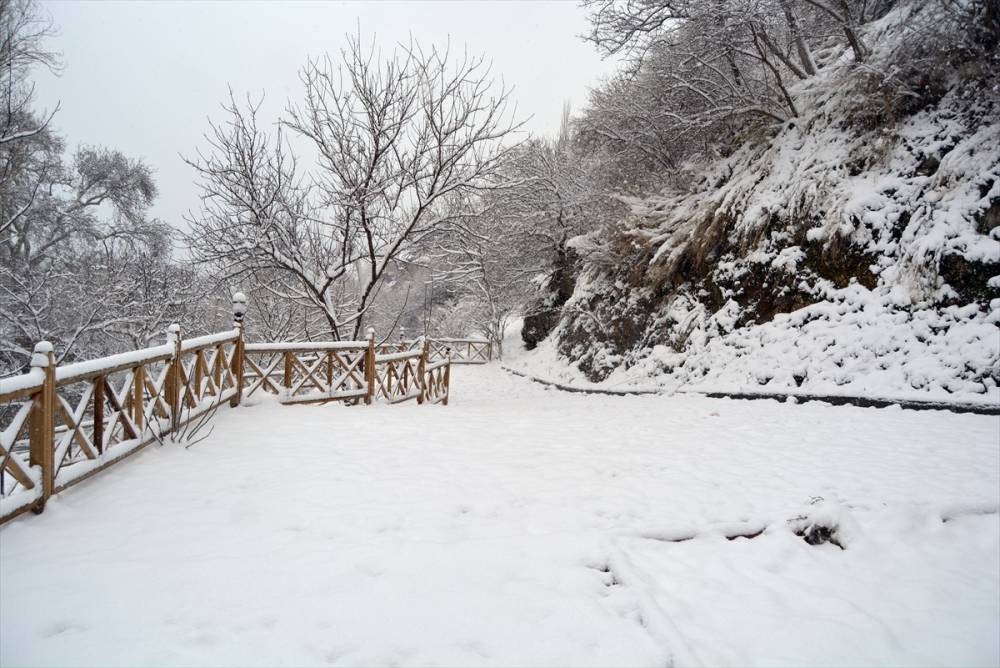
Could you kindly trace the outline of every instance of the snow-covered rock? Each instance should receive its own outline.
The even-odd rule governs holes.
[[[555,345],[540,345],[533,366],[572,367],[559,373],[617,386],[633,384],[730,390],[799,391],[1000,403],[1000,89],[997,70],[984,63],[961,63],[937,73],[930,83],[898,63],[898,48],[907,35],[907,20],[917,3],[905,3],[865,29],[874,51],[865,67],[849,67],[836,60],[793,89],[800,116],[739,146],[729,157],[690,167],[692,186],[633,201],[631,224],[610,226],[573,245],[583,251],[576,287],[553,334]],[[888,85],[896,94],[884,102]]]

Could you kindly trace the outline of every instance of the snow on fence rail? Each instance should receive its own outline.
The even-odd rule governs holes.
[[[283,404],[347,400],[369,404],[376,398],[395,403],[410,400],[448,405],[451,360],[447,357],[429,363],[431,344],[421,339],[413,349],[377,355],[373,330],[365,341],[244,343],[242,316],[245,311],[245,297],[234,296],[235,329],[183,341],[178,324],[168,328],[168,344],[56,367],[51,343],[37,343],[28,373],[0,381],[0,524],[29,509],[39,514],[50,497],[154,442],[226,402],[233,407],[258,390],[278,394]]]

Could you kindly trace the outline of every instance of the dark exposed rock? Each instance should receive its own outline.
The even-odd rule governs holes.
[[[1000,297],[1000,289],[988,287],[989,278],[1000,274],[1000,263],[983,262],[968,259],[956,253],[943,256],[940,262],[939,269],[941,277],[958,295],[957,303],[964,304],[975,302],[983,304],[988,304],[990,300]]]
[[[579,259],[573,249],[562,249],[555,258],[553,272],[543,289],[544,293],[528,306],[528,314],[524,319],[521,333],[526,349],[532,350],[545,338],[559,322],[562,307],[571,296],[575,285]]]
[[[1000,198],[993,200],[990,206],[983,210],[976,218],[977,231],[983,234],[988,234],[994,229],[1000,226]]]
[[[532,313],[524,318],[521,332],[521,336],[527,350],[533,350],[554,328],[558,323],[561,313],[560,307],[543,307],[537,303],[532,308]]]
[[[813,271],[820,277],[830,281],[838,288],[843,288],[850,284],[852,279],[869,289],[873,289],[877,284],[877,278],[870,268],[878,260],[874,253],[867,253],[853,245],[847,237],[838,237],[824,244],[819,242],[807,243],[805,247],[806,257],[803,266]]]

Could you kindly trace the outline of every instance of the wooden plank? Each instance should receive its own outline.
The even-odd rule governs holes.
[[[23,468],[22,463],[18,457],[12,452],[14,444],[18,441],[26,426],[29,428],[29,438],[30,436],[30,418],[34,402],[30,401],[24,403],[14,416],[11,422],[3,431],[4,437],[0,442],[0,457],[2,457],[2,464],[0,464],[0,476],[5,470],[11,473],[15,480],[27,489],[34,489],[34,484],[31,480],[27,470]],[[3,445],[5,441],[10,450]]]
[[[179,367],[182,390],[182,403],[187,405],[188,408],[194,408],[198,403],[192,384],[192,372],[196,372],[196,359],[193,358],[191,364],[187,369],[181,362]]]
[[[389,404],[396,404],[411,400],[418,398],[420,394],[419,391],[415,391],[405,394],[398,394],[393,398],[389,399]]]
[[[189,377],[189,384],[193,405],[198,405],[202,396],[202,380],[203,350],[195,350],[193,357],[192,368],[193,374],[193,378]]]
[[[16,456],[12,453],[0,446],[0,461],[2,461],[2,466],[0,466],[0,470],[9,472],[14,479],[26,489],[33,489],[34,485],[27,473],[22,467],[20,462]]]
[[[245,354],[244,349],[245,345],[243,320],[242,315],[238,315],[239,320],[237,324],[239,335],[234,345],[234,348],[230,371],[234,377],[236,388],[236,395],[230,402],[230,407],[237,407],[242,401],[244,389],[244,360]]]
[[[133,411],[131,417],[134,424],[141,433],[144,422],[143,418],[144,414],[144,386],[145,368],[141,364],[133,369],[133,376],[132,389],[133,391],[132,404]]]
[[[371,404],[375,394],[375,360],[374,335],[370,331],[368,339],[368,347],[365,352],[364,362],[363,360],[367,391],[365,395],[364,401],[366,405]]]
[[[287,393],[292,385],[292,366],[294,355],[290,352],[284,352],[284,368],[283,387]]]
[[[51,350],[46,353],[35,352],[35,355],[45,355],[48,363],[44,367],[44,378],[42,389],[33,396],[29,430],[29,463],[33,466],[39,466],[42,471],[42,494],[34,508],[35,512],[41,512],[54,487],[54,447],[55,373],[53,356]]]
[[[321,392],[330,390],[314,375],[325,360],[323,357],[318,357],[308,368],[298,357],[293,355],[293,362],[301,371],[300,377],[290,390],[289,394],[293,395],[301,389],[307,382]]]
[[[121,424],[127,436],[131,439],[137,439],[139,435],[128,413],[123,407],[118,397],[105,377],[104,382],[107,398],[111,404],[116,413],[115,420]],[[109,424],[109,433],[113,424]]]
[[[336,368],[344,372],[335,380],[330,378],[330,388],[334,389],[347,383],[348,380],[353,380],[358,387],[364,386],[364,381],[356,376],[360,369],[361,362],[363,362],[363,357],[358,356],[353,359],[333,353],[331,353],[333,356],[331,361],[335,363]],[[331,363],[331,370],[334,365]]]
[[[107,367],[102,367],[99,371],[93,372],[82,373],[60,377],[57,383],[57,387],[62,387],[86,380],[91,380],[95,378],[99,375],[106,376],[135,367],[135,361],[131,361]],[[170,359],[171,355],[159,355],[143,359],[142,364],[152,364]]]
[[[429,342],[425,339],[422,346],[421,352],[421,356],[419,360],[417,374],[417,381],[419,385],[420,396],[418,398],[418,404],[423,404],[427,390],[425,375],[429,352]]]
[[[258,389],[263,389],[277,394],[281,393],[279,387],[271,379],[271,375],[282,361],[282,355],[275,355],[272,359],[270,365],[265,368],[256,364],[250,355],[244,357],[245,363],[257,374],[256,379],[251,384],[246,393],[249,396]]]
[[[326,403],[354,398],[358,398],[366,396],[366,391],[363,389],[359,389],[328,394],[313,392],[306,394],[287,397],[281,400],[282,405],[298,404],[321,403]]]
[[[225,355],[224,344],[220,343],[215,349],[213,360],[212,378],[217,394],[222,388],[222,370],[225,360]]]
[[[149,373],[144,373],[144,381],[145,387],[150,396],[150,409],[148,413],[155,415],[160,418],[168,418],[170,414],[169,406],[164,399],[162,390],[166,385],[166,381],[170,374],[169,365],[161,373],[159,386]]]
[[[448,406],[448,401],[450,394],[450,371],[451,361],[449,357],[448,364],[445,368],[444,375],[444,398],[442,402],[444,406]]]
[[[98,454],[102,454],[104,449],[104,405],[105,389],[106,381],[104,375],[94,378],[93,415],[93,428],[92,437]]]
[[[215,350],[210,358],[211,366],[208,359],[206,359],[204,351],[200,351],[199,356],[202,372],[202,382],[204,389],[199,383],[199,397],[202,401],[207,395],[215,396],[218,394],[219,388],[215,381],[215,375],[214,370],[217,364],[217,355]]]
[[[67,427],[67,434],[63,437],[71,442],[75,440],[88,459],[95,459],[97,455],[82,428],[83,416],[86,406],[90,400],[91,388],[81,397],[80,403],[76,411],[69,411],[69,406],[64,398],[57,395],[57,403],[58,411],[62,415]],[[62,464],[56,461],[57,466]]]

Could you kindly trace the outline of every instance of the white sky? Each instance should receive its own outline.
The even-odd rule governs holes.
[[[207,127],[206,117],[221,118],[218,105],[231,85],[236,93],[266,93],[265,118],[276,118],[288,99],[301,97],[297,72],[309,55],[339,52],[346,33],[360,29],[363,36],[374,35],[384,49],[411,36],[426,44],[443,44],[450,37],[452,44],[492,59],[495,73],[514,88],[520,116],[534,116],[525,127],[536,134],[554,134],[565,100],[578,110],[586,101],[587,89],[614,68],[578,37],[587,27],[585,11],[572,1],[304,2],[96,2],[47,0],[43,4],[60,31],[50,45],[63,53],[66,67],[60,78],[37,73],[39,107],[62,103],[54,124],[73,148],[79,144],[106,145],[147,161],[155,170],[160,193],[152,213],[178,227],[183,213],[198,206],[192,171],[177,154],[192,155]]]

